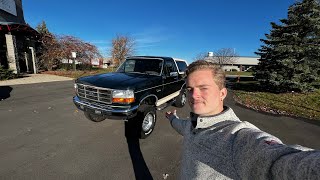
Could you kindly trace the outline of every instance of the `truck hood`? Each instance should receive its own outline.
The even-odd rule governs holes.
[[[158,85],[156,84],[161,84],[161,77],[159,76],[145,74],[133,73],[119,73],[115,72],[113,73],[109,73],[82,77],[76,80],[76,83],[80,83],[95,86],[106,88],[115,89],[129,89],[138,90],[143,89],[146,87],[152,87]]]

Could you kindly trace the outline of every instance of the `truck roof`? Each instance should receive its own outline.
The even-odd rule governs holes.
[[[168,59],[172,59],[178,61],[183,61],[187,62],[187,61],[183,59],[170,57],[164,56],[128,56],[130,57],[126,57],[126,59],[137,58],[153,58]]]
[[[155,58],[168,59],[166,58],[170,59],[168,58],[172,59],[174,58],[162,56],[128,56],[130,57],[126,57],[126,59],[135,58]]]

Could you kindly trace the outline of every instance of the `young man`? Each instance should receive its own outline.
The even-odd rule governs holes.
[[[231,108],[223,105],[223,101],[227,94],[225,86],[225,76],[223,70],[219,67],[210,62],[201,60],[191,63],[187,70],[187,87],[189,104],[192,110],[190,117],[191,120],[180,120],[175,111],[166,113],[166,117],[170,120],[172,127],[180,134],[184,136],[182,161],[181,166],[181,179],[286,179],[320,179],[320,152],[300,146],[289,146],[284,144],[277,138],[260,130],[252,124],[244,121],[240,121]]]

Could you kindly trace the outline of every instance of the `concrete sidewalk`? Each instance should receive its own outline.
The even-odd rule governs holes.
[[[71,78],[59,76],[47,74],[28,74],[23,77],[17,79],[13,79],[9,80],[0,81],[0,86],[5,86],[23,84],[29,84],[47,82],[60,81],[64,81],[73,80],[73,78]]]

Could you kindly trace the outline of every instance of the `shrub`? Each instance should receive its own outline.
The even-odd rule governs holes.
[[[13,79],[15,76],[15,74],[13,74],[13,70],[7,69],[6,69],[2,66],[0,66],[0,80],[4,80]]]

